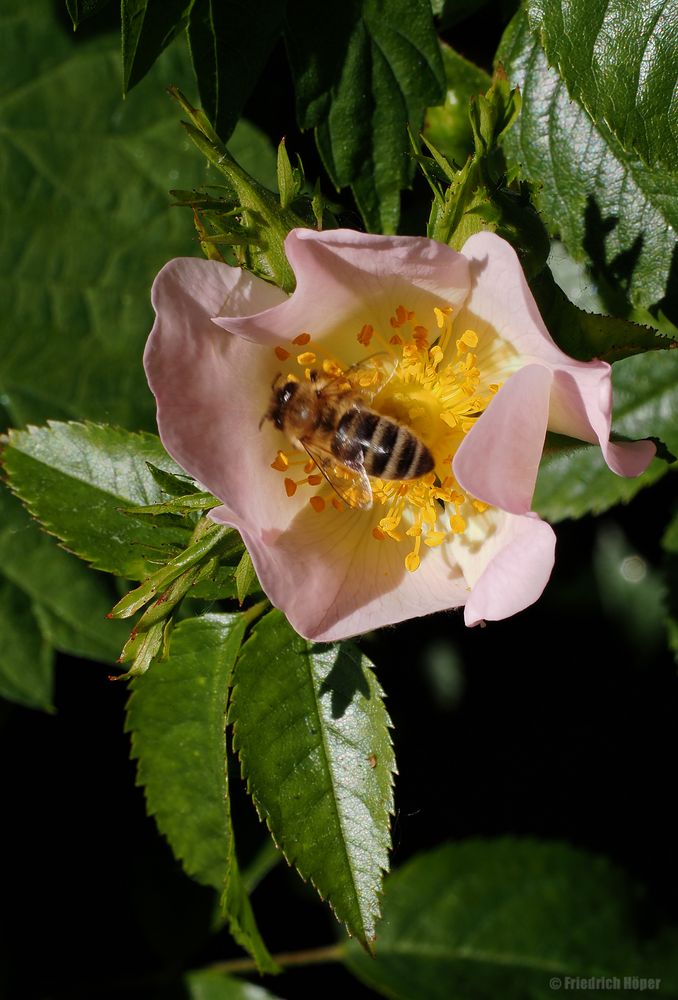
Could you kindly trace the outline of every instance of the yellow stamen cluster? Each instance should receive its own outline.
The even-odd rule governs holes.
[[[388,322],[393,333],[386,335],[365,323],[356,334],[357,343],[373,349],[376,341],[390,356],[390,374],[385,378],[380,366],[349,369],[332,356],[322,361],[322,371],[335,377],[345,371],[350,385],[370,398],[369,407],[408,426],[433,454],[435,469],[419,479],[398,481],[370,478],[374,504],[387,508],[371,531],[375,540],[413,541],[404,561],[407,571],[415,572],[426,549],[436,547],[467,530],[467,517],[487,511],[487,505],[463,493],[450,471],[453,455],[500,385],[483,381],[476,352],[479,340],[477,333],[467,328],[452,342],[452,308],[443,306],[433,308],[431,328],[417,321],[414,311],[399,304]],[[319,493],[316,488],[325,480],[299,452],[279,452],[271,467],[287,474],[292,464],[303,464],[304,477],[298,479],[285,475],[285,491],[292,497],[302,484],[315,488],[309,503],[318,514],[331,506],[338,511],[347,507],[326,483]],[[297,364],[306,368],[306,379],[322,352],[320,346],[311,344],[312,337],[304,331],[293,340],[294,345],[313,348],[296,355]],[[292,356],[286,349],[278,346],[275,352],[280,361]],[[344,470],[338,465],[334,472],[340,476]]]

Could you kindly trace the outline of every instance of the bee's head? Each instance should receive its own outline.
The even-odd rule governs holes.
[[[271,420],[278,430],[282,430],[284,426],[284,416],[286,408],[298,389],[299,383],[292,379],[286,379],[282,374],[278,374],[272,384],[272,394],[269,408],[262,418],[259,425],[260,430],[265,420]]]

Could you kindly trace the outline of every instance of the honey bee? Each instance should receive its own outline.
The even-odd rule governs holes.
[[[435,465],[431,451],[409,427],[371,408],[369,404],[391,375],[384,367],[381,354],[335,376],[311,371],[309,381],[298,381],[278,375],[273,383],[270,405],[261,422],[269,419],[276,428],[284,432],[295,447],[306,451],[341,499],[351,508],[369,509],[372,505],[372,492],[369,475],[390,481],[416,479],[429,473]],[[362,378],[369,367],[380,372],[375,378]]]

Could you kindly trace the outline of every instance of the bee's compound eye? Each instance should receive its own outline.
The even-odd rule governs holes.
[[[279,390],[279,402],[281,406],[287,404],[297,390],[298,386],[297,382],[289,381]]]

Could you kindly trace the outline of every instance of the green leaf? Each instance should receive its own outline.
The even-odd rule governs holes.
[[[170,257],[199,254],[190,213],[170,208],[169,188],[192,188],[211,178],[182,135],[175,107],[164,92],[167,84],[191,77],[188,53],[176,45],[163,54],[149,75],[125,102],[120,99],[119,43],[110,35],[86,39],[63,28],[54,18],[57,5],[38,0],[5,0],[0,17],[3,57],[0,61],[0,155],[3,165],[0,205],[3,221],[0,243],[0,298],[4,313],[0,330],[0,393],[10,424],[41,423],[48,419],[93,419],[147,430],[155,426],[155,407],[139,360],[153,319],[149,290],[156,272]],[[255,176],[275,176],[275,154],[268,143],[264,157],[261,133],[249,126],[236,132],[231,149]]]
[[[576,977],[642,975],[661,978],[662,995],[677,996],[678,983],[667,975],[673,964],[667,957],[645,961],[636,934],[634,907],[637,893],[622,874],[606,862],[564,845],[506,838],[493,841],[472,841],[447,845],[416,857],[387,879],[376,959],[371,960],[353,945],[347,949],[347,965],[352,972],[380,994],[405,1000],[449,1000],[452,996],[472,1000],[549,1000],[559,988],[565,993]],[[620,996],[619,990],[601,990],[595,995]]]
[[[66,7],[73,23],[74,30],[78,28],[81,22],[95,15],[109,4],[111,0],[66,0]]]
[[[673,0],[577,0],[528,0],[526,5],[531,29],[539,35],[550,65],[556,66],[572,97],[585,108],[594,121],[604,121],[623,149],[636,154],[649,165],[667,171],[678,182],[678,97],[676,65],[678,46],[678,10]]]
[[[678,185],[664,169],[645,166],[638,157],[626,152],[604,122],[593,122],[583,107],[570,99],[565,81],[549,66],[543,49],[531,33],[525,15],[519,11],[507,29],[498,54],[513,82],[520,86],[524,105],[516,126],[505,136],[504,145],[508,158],[518,164],[523,177],[540,185],[536,203],[552,232],[559,234],[574,259],[589,261],[598,280],[627,294],[633,306],[649,306],[664,298],[675,252],[675,231],[678,227]],[[611,311],[621,312],[624,304],[617,301]]]
[[[222,892],[222,906],[236,940],[253,955],[261,971],[277,970],[259,935],[237,864],[230,812],[225,731],[227,702],[233,667],[251,615],[210,614],[181,622],[172,633],[168,659],[155,663],[150,671],[133,681],[133,692],[129,701],[126,727],[132,734],[132,756],[138,760],[138,783],[144,787],[148,809],[189,876]]]
[[[235,571],[235,577],[236,591],[239,603],[242,604],[253,586],[258,584],[253,564],[249,554],[246,549],[241,558]]]
[[[191,972],[186,976],[184,981],[189,1000],[280,1000],[277,996],[260,986],[247,981],[238,979],[210,969]]]
[[[162,494],[147,466],[147,461],[174,473],[182,471],[165,453],[157,436],[136,434],[102,425],[52,422],[46,427],[11,432],[3,460],[11,486],[46,530],[60,538],[68,548],[98,569],[136,580],[146,577],[188,541],[192,528],[190,524],[167,523],[157,519],[137,519],[123,513],[120,508],[137,504],[145,506],[162,500]]]
[[[629,501],[640,489],[658,480],[668,469],[666,461],[654,459],[646,472],[633,480],[617,476],[608,469],[597,446],[586,445],[567,439],[555,439],[542,458],[534,500],[534,509],[552,523],[567,517],[579,517],[587,513],[600,513],[617,503]],[[678,427],[675,420],[678,404],[678,372],[674,352],[647,352],[616,363],[613,368],[614,410],[613,428],[619,435],[634,440],[651,436],[660,438],[673,454],[678,454]]]
[[[193,0],[166,0],[161,4],[153,3],[149,0],[121,0],[122,32],[123,93],[127,94],[147,73],[159,56],[175,37],[186,28]]]
[[[256,0],[247,4],[230,0],[195,0],[189,5],[188,32],[189,44],[202,105],[216,132],[224,142],[228,139],[242,113],[243,107],[259,77],[271,51],[281,32],[285,5],[284,0]]]
[[[388,729],[390,722],[381,699],[381,691],[368,662],[352,643],[317,647],[298,636],[276,610],[259,622],[238,660],[230,718],[234,725],[234,743],[255,804],[289,863],[295,865],[304,879],[310,879],[348,929],[369,950],[373,945],[383,870],[387,869],[394,760]]]
[[[472,96],[487,92],[491,84],[491,78],[486,72],[467,60],[450,47],[444,44],[441,47],[447,89],[444,106],[427,108],[422,135],[451,161],[461,168],[474,149],[473,133],[469,116],[469,103]]]
[[[17,618],[16,627],[25,625],[25,643],[30,646],[37,627],[48,642],[64,652],[108,663],[116,660],[126,633],[125,627],[105,619],[116,596],[110,580],[91,572],[78,560],[57,546],[56,542],[39,529],[14,497],[6,489],[0,489],[0,574],[18,588],[31,603],[35,620]]]
[[[302,129],[315,128],[317,144],[326,169],[337,188],[351,186],[368,229],[391,234],[398,229],[400,190],[410,184],[414,167],[408,150],[407,125],[415,132],[420,128],[425,108],[444,101],[445,79],[429,0],[391,0],[386,6],[378,0],[356,0],[319,7],[315,0],[299,0],[288,8],[285,26],[285,37],[295,85],[298,123]]]
[[[0,696],[12,701],[32,708],[48,710],[52,707],[53,687],[53,649],[43,636],[35,616],[35,609],[30,599],[20,590],[5,579],[0,577],[0,634],[2,638],[2,648],[0,652]]]
[[[588,312],[573,304],[555,282],[549,268],[544,268],[530,284],[542,317],[551,335],[561,349],[572,357],[586,361],[596,358],[612,363],[638,353],[678,347],[678,342],[662,335],[652,328],[641,326],[628,320]]]

